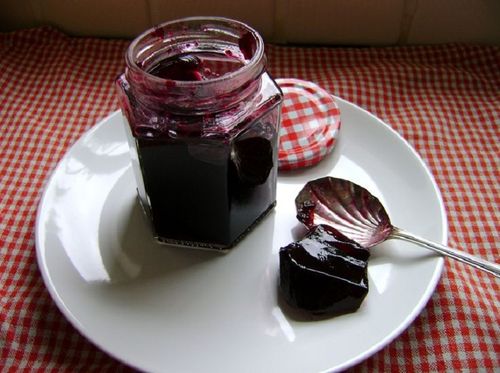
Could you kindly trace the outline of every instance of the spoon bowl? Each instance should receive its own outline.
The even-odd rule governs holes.
[[[297,196],[295,201],[297,212],[297,219],[309,228],[322,224],[329,225],[348,238],[356,242],[364,248],[370,248],[389,239],[401,239],[421,246],[473,266],[500,278],[500,265],[493,263],[459,250],[450,248],[417,236],[392,225],[389,217],[382,203],[366,189],[348,180],[331,177],[324,177],[307,183]]]

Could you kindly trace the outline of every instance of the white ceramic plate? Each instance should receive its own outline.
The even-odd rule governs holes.
[[[133,366],[149,371],[193,372],[313,372],[342,369],[361,361],[386,345],[410,324],[428,301],[440,276],[444,261],[423,249],[403,242],[389,241],[373,249],[369,269],[370,291],[360,309],[355,313],[325,320],[309,322],[294,319],[279,306],[277,289],[278,249],[291,242],[301,230],[296,220],[293,200],[306,181],[329,174],[349,179],[371,190],[385,205],[395,225],[432,240],[446,244],[447,226],[442,200],[431,174],[416,153],[401,137],[374,116],[338,98],[341,111],[342,126],[336,150],[316,167],[303,171],[280,175],[277,207],[258,227],[228,254],[160,246],[153,241],[138,204],[121,114],[115,113],[87,132],[69,151],[57,167],[47,185],[39,207],[36,230],[36,242],[38,261],[46,285],[59,308],[80,332],[109,354]]]

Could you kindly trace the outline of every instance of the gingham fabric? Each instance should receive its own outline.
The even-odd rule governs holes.
[[[340,127],[340,111],[334,99],[330,93],[314,83],[298,79],[286,78],[276,80],[282,90],[284,97],[282,105],[282,111],[279,148],[279,170],[285,171],[314,166],[333,150]]]
[[[44,286],[36,261],[34,234],[36,210],[45,181],[68,148],[86,130],[117,108],[113,80],[123,68],[123,53],[129,42],[86,38],[72,38],[50,28],[40,28],[0,35],[0,346],[0,372],[31,371],[125,371],[129,369],[100,350],[75,330],[59,311]],[[370,111],[392,126],[412,144],[431,169],[442,192],[449,219],[450,245],[498,262],[500,195],[499,191],[500,109],[500,47],[448,45],[421,47],[368,48],[300,48],[267,46],[269,68],[274,77],[294,77],[315,82],[329,91]],[[351,370],[364,372],[479,371],[500,371],[500,335],[499,280],[455,261],[446,259],[443,275],[429,303],[409,328],[385,348]]]

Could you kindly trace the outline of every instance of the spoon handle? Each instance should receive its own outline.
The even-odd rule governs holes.
[[[459,250],[450,248],[414,235],[401,229],[395,227],[388,238],[401,239],[421,246],[457,260],[489,273],[497,277],[500,277],[500,265],[493,263]]]

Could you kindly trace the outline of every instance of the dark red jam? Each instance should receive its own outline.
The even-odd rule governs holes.
[[[276,181],[276,169],[274,160],[277,153],[275,132],[267,139],[265,129],[273,128],[268,118],[265,117],[249,124],[255,129],[262,128],[262,132],[256,132],[239,135],[232,143],[215,145],[209,141],[197,138],[171,139],[137,139],[137,148],[141,164],[143,178],[151,206],[152,219],[158,236],[168,238],[179,243],[201,243],[208,242],[215,247],[229,246],[248,230],[258,219],[274,206],[276,197],[273,185]]]
[[[132,43],[127,54],[127,71],[118,80],[120,103],[129,125],[129,138],[140,200],[152,223],[155,236],[162,242],[209,248],[226,249],[232,246],[250,230],[276,203],[277,155],[281,92],[266,72],[262,39],[252,30],[241,23],[225,19],[209,18],[191,18],[162,25],[142,35]]]
[[[368,251],[327,225],[318,225],[311,229],[305,237],[280,249],[280,288],[284,298],[291,307],[314,314],[337,315],[354,312],[359,308],[368,291],[367,267],[369,255]]]
[[[180,81],[198,81],[212,79],[220,77],[235,71],[244,66],[244,63],[229,49],[223,54],[220,53],[206,52],[186,53],[174,56],[160,61],[147,70],[149,73],[158,77],[165,79]]]

